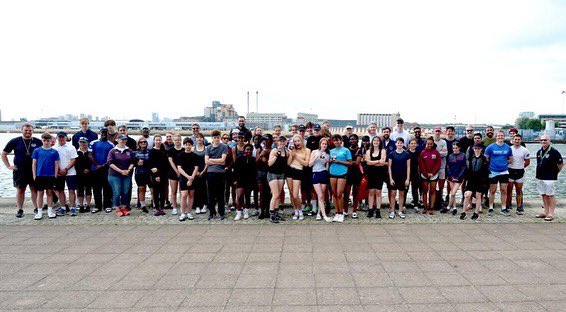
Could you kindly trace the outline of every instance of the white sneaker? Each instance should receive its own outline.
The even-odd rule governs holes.
[[[328,223],[334,222],[333,221],[333,219],[329,217],[327,217],[323,219]]]
[[[53,210],[53,208],[49,207],[48,208],[48,213],[47,211],[48,218],[53,219],[51,218],[56,218],[56,214]],[[39,208],[38,211],[39,213]]]
[[[202,214],[207,213],[208,209],[207,211],[207,206],[206,205],[202,207],[201,212]]]
[[[352,218],[358,218],[357,212],[353,212],[352,214]]]
[[[316,219],[318,221],[322,220],[322,216],[319,214],[317,214]]]
[[[196,208],[195,214],[196,213],[197,214],[201,214],[201,209],[200,208]]]
[[[177,209],[175,208],[173,209],[171,214],[173,215],[177,215],[178,213]]]
[[[184,213],[179,216],[179,221],[185,221],[187,219],[187,215]]]
[[[194,218],[192,214],[188,213],[187,215],[187,219],[190,220],[194,220]]]
[[[392,211],[389,215],[389,219],[394,219],[395,217],[395,213],[393,212]]]
[[[242,215],[241,211],[237,211],[236,215],[234,219],[234,221],[239,221],[240,219],[241,221]]]
[[[338,222],[340,223],[344,222],[345,216],[344,214],[340,214],[339,217]]]
[[[293,213],[293,215],[292,219],[294,220],[298,220],[298,211],[295,210]]]
[[[35,220],[41,220],[43,216],[42,213],[42,209],[40,208],[38,208],[38,212],[35,214],[34,219]]]
[[[301,210],[299,210],[299,220],[304,220],[304,218],[303,211]]]
[[[401,219],[405,219],[405,216],[403,212],[399,211],[398,214],[398,215]]]
[[[339,214],[335,214],[332,220],[334,222],[339,222],[340,216]]]
[[[244,209],[243,210],[243,217],[246,221],[249,217],[249,212],[247,208],[246,208]]]

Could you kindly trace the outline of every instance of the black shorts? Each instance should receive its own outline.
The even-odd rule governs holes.
[[[33,174],[31,170],[18,169],[13,171],[13,183],[14,187],[21,189],[25,189],[28,185],[31,187],[35,187],[35,182],[33,179]]]
[[[179,175],[178,177],[176,173],[174,172],[176,171],[170,170],[168,173],[168,179],[171,180],[179,180]],[[193,172],[189,173],[189,174],[193,174],[191,173]]]
[[[312,179],[313,185],[316,184],[329,184],[329,175],[327,170],[323,170],[325,171],[317,172],[313,173],[312,175]]]
[[[152,186],[151,180],[149,174],[137,174],[133,177],[135,177],[135,180],[138,187],[143,187],[147,186],[151,188]]]
[[[312,172],[312,168],[310,167],[304,167],[303,171],[302,178],[301,188],[304,190],[309,190],[313,187]]]
[[[55,190],[59,191],[63,191],[65,188],[65,184],[69,190],[76,190],[77,188],[77,177],[75,176],[58,176],[56,180],[55,186]]]
[[[56,178],[53,176],[37,176],[35,182],[35,186],[38,191],[50,190],[54,190],[56,187]]]
[[[267,171],[258,171],[256,176],[256,180],[257,184],[266,184],[268,183],[267,178]]]
[[[89,173],[85,175],[77,175],[77,195],[78,197],[91,196],[92,194],[92,177]]]
[[[501,174],[503,175],[498,175],[492,178],[489,178],[489,183],[492,184],[496,184],[501,183],[501,184],[510,182],[509,181],[509,174]]]
[[[512,182],[518,182],[520,183],[524,181],[524,176],[525,170],[523,169],[512,169],[510,168],[508,169],[509,173],[509,181]]]
[[[393,180],[395,184],[394,185],[388,184],[389,191],[390,190],[395,190],[404,191],[408,188],[407,187],[405,184],[406,178],[402,177],[396,178],[398,177],[394,177]]]
[[[346,174],[342,175],[336,175],[330,174],[330,178],[333,179],[331,178],[338,179],[347,179],[347,175]]]
[[[290,178],[293,180],[297,180],[301,181],[303,180],[304,172],[303,170],[294,168],[293,167],[289,167],[286,173],[286,178]]]
[[[381,190],[383,187],[383,183],[384,185],[385,178],[381,175],[368,174],[368,181],[367,188],[370,189],[374,189]]]
[[[484,194],[487,193],[488,187],[484,182],[472,180],[468,180],[464,189],[466,193],[468,191],[472,192],[472,197],[475,197],[476,193],[480,193]]]
[[[195,181],[194,179],[190,186],[187,185],[188,180],[186,177],[182,176],[180,176],[178,182],[179,180],[179,187],[180,191],[187,191],[194,190],[195,185]]]

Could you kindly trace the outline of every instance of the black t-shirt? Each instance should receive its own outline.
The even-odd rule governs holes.
[[[311,135],[313,136],[309,136],[306,141],[306,147],[312,151],[319,149],[319,144],[322,137],[322,136],[318,135],[320,136]]]
[[[173,147],[167,150],[167,157],[171,157],[175,165],[178,165],[178,156],[182,153],[184,153],[184,149],[182,148],[179,150],[177,150]]]
[[[537,159],[536,178],[542,180],[557,180],[558,172],[558,165],[564,163],[561,154],[557,150],[550,146],[545,152],[542,148],[537,151]]]
[[[194,170],[198,165],[198,160],[195,154],[191,152],[192,153],[188,153],[184,151],[178,154],[178,155],[176,164],[182,168],[188,175],[192,175],[192,174]]]
[[[30,139],[25,139],[21,136],[12,139],[7,143],[3,151],[9,153],[14,152],[14,159],[13,164],[20,169],[27,170],[31,170],[32,164],[32,154],[35,149],[42,146],[42,142],[40,139],[33,137]]]

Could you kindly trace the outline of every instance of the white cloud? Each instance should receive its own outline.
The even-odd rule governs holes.
[[[535,45],[523,40],[522,46],[511,44],[527,35],[531,39],[555,29],[561,22],[554,3],[534,1],[478,1],[465,3],[452,1],[413,1],[391,2],[361,1],[214,1],[188,2],[112,1],[80,2],[76,1],[20,2],[0,3],[0,40],[6,48],[0,49],[0,101],[5,118],[24,116],[33,117],[70,113],[88,112],[96,115],[149,118],[152,111],[159,111],[161,116],[199,115],[212,99],[235,104],[240,113],[245,113],[246,90],[252,93],[251,108],[255,109],[254,90],[260,91],[260,111],[283,112],[294,118],[297,111],[313,111],[326,118],[354,118],[357,112],[393,112],[399,110],[407,121],[440,122],[456,119],[465,122],[512,122],[519,111],[560,112],[560,91],[566,87],[565,75],[559,69],[566,68],[564,44]]]

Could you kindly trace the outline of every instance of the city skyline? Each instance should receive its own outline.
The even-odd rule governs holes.
[[[513,123],[517,112],[535,110],[540,114],[564,113],[566,81],[566,21],[563,17],[566,3],[557,1],[477,1],[472,4],[442,0],[429,1],[379,2],[359,0],[346,4],[338,1],[308,2],[293,0],[277,4],[255,0],[239,3],[223,0],[214,3],[174,1],[158,5],[129,1],[86,3],[58,0],[47,2],[0,2],[0,27],[11,30],[0,35],[6,48],[0,51],[0,104],[4,120],[85,112],[97,116],[150,119],[152,110],[169,117],[201,115],[201,107],[214,100],[230,103],[243,116],[247,111],[247,91],[251,94],[250,111],[255,111],[255,92],[259,93],[259,112],[281,112],[291,116],[298,112],[315,113],[325,118],[355,118],[355,112],[374,112],[399,113],[407,119],[423,122]]]

